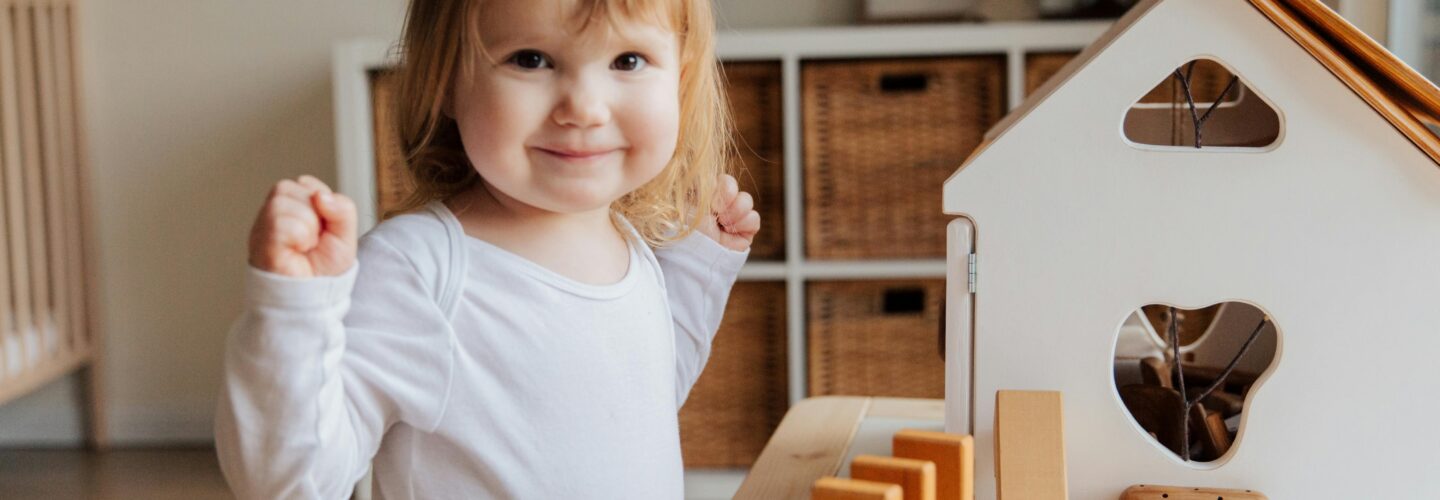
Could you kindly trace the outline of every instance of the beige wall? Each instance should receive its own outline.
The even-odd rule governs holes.
[[[329,55],[334,41],[360,37],[396,37],[406,0],[130,0],[80,0],[94,202],[101,322],[109,339],[106,373],[112,436],[119,444],[208,440],[226,327],[239,311],[246,231],[267,186],[279,178],[311,173],[333,182],[335,165]],[[0,445],[77,443],[80,432],[74,380],[67,378],[0,408]],[[864,0],[717,0],[721,28],[740,29],[846,24],[858,18]],[[1008,0],[981,0],[982,9],[996,19],[1023,14]]]
[[[81,0],[84,66],[100,284],[100,316],[108,338],[106,377],[113,438],[122,443],[208,439],[219,376],[222,342],[228,322],[238,313],[248,224],[267,188],[276,179],[310,172],[333,181],[335,160],[329,61],[333,41],[362,36],[397,36],[405,0],[256,0],[234,1],[156,0]],[[74,442],[79,430],[72,381],[65,380],[0,408],[0,444]]]
[[[107,384],[112,436],[119,444],[209,440],[225,330],[239,309],[246,234],[253,214],[269,185],[279,178],[311,173],[333,182],[335,163],[330,61],[333,42],[360,37],[397,37],[406,0],[257,0],[231,1],[161,0],[82,0],[84,64],[100,277],[100,316],[108,338]],[[0,445],[76,443],[81,432],[74,379],[65,379],[0,408]],[[800,26],[845,23],[854,18],[861,0],[718,0],[722,25],[732,28]]]

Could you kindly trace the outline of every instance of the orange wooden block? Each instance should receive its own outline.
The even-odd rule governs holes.
[[[902,500],[903,496],[902,488],[898,485],[894,484],[862,480],[830,477],[825,477],[815,481],[811,494],[811,500]]]
[[[1062,393],[1051,391],[998,391],[995,413],[995,459],[997,500],[1027,500],[1032,499],[1063,500],[1068,498],[1063,431]]]
[[[936,469],[936,499],[941,500],[974,500],[974,441],[971,436],[940,432],[904,429],[894,435],[892,447],[894,457],[916,459],[934,462]]]
[[[1268,500],[1264,494],[1250,490],[1157,486],[1153,485],[1136,485],[1126,489],[1121,496],[1119,500],[1214,500],[1218,498],[1229,500]]]
[[[867,455],[859,455],[851,463],[851,478],[896,484],[902,487],[905,500],[935,500],[936,488],[936,467],[934,462],[925,460]]]

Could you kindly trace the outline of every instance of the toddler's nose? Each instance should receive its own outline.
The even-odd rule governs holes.
[[[553,113],[553,119],[559,125],[566,127],[588,128],[605,124],[610,118],[610,109],[601,92],[593,86],[581,81],[571,85],[561,98]]]

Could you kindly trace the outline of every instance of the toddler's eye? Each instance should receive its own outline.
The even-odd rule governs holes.
[[[511,55],[506,62],[514,65],[520,68],[530,70],[546,68],[551,66],[549,58],[539,51],[526,49],[518,51]]]
[[[612,62],[612,69],[623,71],[636,71],[644,67],[647,63],[645,57],[639,54],[631,52],[620,55]]]

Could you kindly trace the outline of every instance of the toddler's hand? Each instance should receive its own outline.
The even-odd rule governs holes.
[[[753,197],[748,193],[740,191],[736,179],[728,174],[722,174],[718,180],[716,194],[712,203],[712,217],[707,217],[701,227],[700,231],[727,248],[737,251],[744,251],[748,249],[761,224],[760,216],[753,208]]]
[[[357,248],[356,223],[356,207],[348,197],[333,192],[320,180],[307,175],[294,181],[286,179],[276,184],[269,194],[256,219],[249,240],[249,264],[258,269],[291,277],[337,276],[345,273],[355,263]]]

